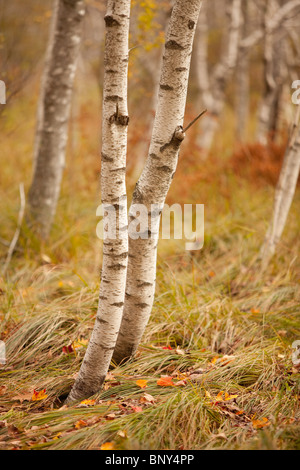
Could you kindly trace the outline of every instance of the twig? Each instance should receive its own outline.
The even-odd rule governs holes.
[[[5,274],[10,262],[17,243],[20,233],[23,220],[25,211],[25,198],[24,185],[22,182],[19,187],[20,197],[20,209],[18,217],[18,222],[16,231],[9,247],[9,248],[3,270],[3,274]]]
[[[199,119],[207,112],[207,109],[206,109],[200,113],[185,129],[184,128],[182,132],[184,133]]]

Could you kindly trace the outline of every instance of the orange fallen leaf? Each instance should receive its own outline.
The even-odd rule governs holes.
[[[34,401],[39,401],[47,398],[49,396],[45,393],[46,391],[46,389],[42,389],[44,390],[38,391],[34,390],[31,400]]]
[[[76,429],[80,429],[87,426],[88,424],[87,422],[83,420],[80,420],[75,423],[75,427]]]
[[[251,313],[256,314],[260,313],[260,309],[252,308],[251,309]]]
[[[216,403],[225,401],[223,399],[223,397],[224,391],[220,391],[217,396],[215,400]]]
[[[157,385],[162,386],[174,386],[175,384],[174,385],[172,377],[161,377],[161,378],[157,380]]]
[[[136,383],[137,386],[143,389],[147,387],[147,385],[148,381],[146,380],[140,379],[142,380],[137,380]]]
[[[269,420],[265,417],[260,420],[254,420],[253,419],[252,424],[254,428],[255,429],[260,429],[269,426],[271,424]]]
[[[97,400],[93,400],[87,399],[80,402],[81,405],[91,406],[95,405],[96,401]]]
[[[115,450],[115,447],[113,442],[107,442],[103,444],[102,444],[100,448],[100,450]]]
[[[214,364],[218,361],[219,357],[220,356],[216,356],[211,360],[211,364]]]

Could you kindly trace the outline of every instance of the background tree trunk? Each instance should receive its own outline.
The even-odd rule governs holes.
[[[105,18],[106,30],[105,56],[104,61],[105,69],[103,99],[102,154],[101,180],[102,202],[104,210],[108,212],[115,208],[116,218],[116,232],[114,237],[109,231],[104,237],[102,275],[98,309],[95,323],[91,338],[78,376],[67,400],[68,403],[81,400],[90,396],[99,391],[107,374],[120,326],[124,302],[128,253],[127,214],[127,202],[125,177],[126,165],[128,116],[127,103],[128,45],[130,14],[130,0],[108,0],[107,11]]]
[[[274,206],[272,219],[261,251],[262,267],[264,270],[268,265],[275,251],[284,229],[290,208],[292,203],[296,188],[299,175],[300,165],[300,105],[298,107],[290,141],[287,148],[283,164],[275,194]]]
[[[38,106],[38,119],[34,155],[34,169],[33,180],[29,192],[29,223],[34,225],[34,229],[44,238],[48,237],[55,213],[60,190],[63,171],[65,164],[65,152],[67,139],[72,90],[76,69],[76,65],[81,39],[82,20],[86,11],[83,0],[57,0],[55,4],[44,73],[41,86],[40,99]]]
[[[239,53],[237,65],[236,82],[237,86],[236,107],[236,136],[239,141],[243,141],[245,138],[245,132],[247,124],[249,112],[250,90],[250,80],[249,71],[250,51],[239,48]],[[243,38],[247,37],[249,33],[250,16],[249,11],[250,7],[248,2],[242,2],[242,13],[243,21],[242,34]]]
[[[257,140],[261,143],[265,145],[269,138],[274,138],[279,122],[281,97],[284,83],[288,74],[285,58],[286,53],[285,32],[281,30],[272,30],[270,26],[272,18],[279,7],[277,2],[273,0],[269,0],[265,5],[264,26],[265,35],[264,36],[264,72],[265,90],[260,109],[257,136]]]
[[[207,91],[207,80],[202,81],[205,74],[205,69],[201,70],[198,75],[198,86],[204,103],[207,102],[208,113],[201,123],[201,133],[197,142],[204,151],[207,156],[211,148],[214,137],[218,127],[218,121],[221,113],[224,107],[226,87],[231,76],[236,66],[238,56],[240,35],[241,17],[241,0],[227,0],[228,13],[229,17],[229,31],[225,41],[226,43],[226,49],[222,56],[221,61],[215,67],[210,85],[210,92],[206,97]],[[199,31],[200,35],[199,40],[205,41],[200,47],[200,55],[198,52],[198,57],[201,61],[198,66],[199,70],[204,64],[204,59],[207,54],[204,49],[207,42],[205,28],[203,24]]]
[[[150,148],[146,164],[141,176],[136,185],[128,220],[134,221],[134,206],[141,203],[147,207],[149,224],[151,228],[148,239],[133,239],[129,236],[129,255],[125,303],[121,327],[113,357],[114,361],[118,363],[134,354],[140,342],[151,313],[155,290],[157,246],[158,242],[158,229],[161,211],[176,169],[180,146],[184,136],[182,127],[183,123],[193,42],[196,26],[201,5],[201,0],[177,0],[173,9],[167,34],[159,89],[158,104]],[[156,214],[151,213],[151,204],[156,204],[158,208]]]

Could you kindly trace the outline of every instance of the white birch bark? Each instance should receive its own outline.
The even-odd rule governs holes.
[[[151,210],[150,205],[155,204],[162,208],[176,169],[181,142],[184,138],[183,123],[186,100],[191,57],[194,35],[202,0],[176,0],[173,10],[167,34],[161,74],[157,109],[149,153],[144,169],[135,189],[130,213],[129,222],[134,221],[134,204],[146,204],[149,219]],[[160,210],[154,216],[155,221],[148,233],[149,238],[135,240],[129,237],[129,256],[124,311],[119,335],[113,357],[114,362],[118,363],[134,354],[139,344],[151,313],[155,293],[156,263],[158,236],[157,226],[160,218]]]
[[[276,11],[273,16],[270,20],[269,27],[270,32],[274,32],[283,25],[286,20],[291,16],[295,16],[300,13],[300,0],[291,0],[278,9]],[[242,40],[240,47],[245,49],[249,49],[255,46],[264,36],[264,28],[256,30],[247,37]]]
[[[81,39],[82,20],[85,13],[84,0],[56,0],[51,27],[44,74],[42,82],[38,108],[38,117],[34,154],[34,167],[33,180],[29,192],[28,200],[29,204],[29,223],[33,225],[35,230],[44,238],[48,236],[55,213],[60,190],[62,176],[65,164],[65,157],[72,92],[77,60]]]
[[[125,177],[126,163],[128,116],[127,103],[128,45],[130,14],[130,0],[108,0],[107,11],[105,18],[106,30],[105,56],[104,61],[105,69],[103,99],[102,152],[101,183],[102,204],[107,211],[114,209],[116,213],[116,237],[108,232],[103,243],[103,257],[102,274],[98,309],[95,323],[91,338],[78,376],[67,400],[68,403],[81,400],[94,394],[100,390],[108,370],[120,327],[124,302],[128,253],[127,218],[127,203]]]
[[[275,252],[278,243],[282,235],[295,192],[299,175],[300,165],[300,106],[298,106],[294,125],[289,144],[287,148],[284,160],[275,194],[274,206],[272,218],[266,236],[264,244],[261,250],[262,267],[263,271],[268,265]]]
[[[198,79],[198,86],[202,97],[202,101],[207,104],[208,113],[201,123],[201,134],[197,142],[207,155],[212,145],[213,140],[218,127],[218,121],[221,113],[224,107],[226,89],[228,82],[232,75],[236,66],[239,49],[240,32],[242,20],[241,9],[242,0],[230,0],[228,3],[230,20],[228,37],[226,37],[227,45],[226,52],[223,53],[220,62],[216,66],[214,70],[212,80],[210,84],[210,91],[208,94],[207,80],[205,76],[207,73],[203,67],[206,53],[204,48],[207,48],[207,39],[205,39],[205,27],[202,23],[199,33],[200,33],[199,41],[203,41],[202,45],[198,46],[198,52],[198,58],[200,59]]]
[[[238,141],[243,141],[245,137],[245,132],[247,124],[249,112],[250,90],[250,82],[249,69],[250,55],[249,50],[244,50],[239,47],[239,55],[237,64],[236,83],[237,90],[236,97],[236,133]],[[250,16],[249,8],[250,9],[249,3],[243,1],[242,6],[242,12],[243,22],[242,33],[243,37],[247,37],[249,32]]]
[[[270,28],[270,24],[273,17],[278,8],[278,4],[276,0],[268,0],[265,6],[264,25],[264,73],[265,89],[259,112],[257,135],[257,139],[261,144],[266,145],[269,139],[274,137],[278,126],[280,109],[280,101],[284,83],[287,77],[288,73],[285,57],[285,32],[281,29],[275,31]]]

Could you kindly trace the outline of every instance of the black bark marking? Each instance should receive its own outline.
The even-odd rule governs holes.
[[[101,324],[108,324],[108,321],[105,320],[101,318],[96,317],[96,321]]]
[[[139,288],[144,287],[148,287],[153,286],[153,283],[147,282],[141,282],[137,284],[138,289]]]
[[[157,169],[166,173],[172,173],[173,171],[174,170],[170,167],[165,165],[163,166],[157,167]]]
[[[139,184],[137,183],[134,190],[133,195],[133,199],[136,203],[136,200],[138,203],[142,203],[143,201],[143,195],[140,189],[139,188]]]
[[[182,46],[174,40],[170,40],[166,43],[165,47],[166,49],[179,50],[184,50],[184,47]]]
[[[174,89],[174,88],[166,84],[160,84],[160,88],[163,90],[169,91],[173,91]]]
[[[134,305],[139,308],[144,309],[148,307],[150,307],[150,305],[146,303],[138,303]]]
[[[191,30],[193,30],[195,25],[195,22],[193,20],[189,20],[188,24],[188,28]]]
[[[105,101],[108,102],[114,102],[118,103],[119,101],[123,101],[123,98],[117,95],[109,95],[105,97]]]
[[[184,72],[188,70],[186,67],[179,67],[174,70],[177,72]]]
[[[105,23],[107,27],[111,27],[120,26],[120,23],[111,15],[106,15],[104,18]]]
[[[159,158],[156,154],[152,153],[151,152],[150,157],[157,160],[160,160],[160,156]]]
[[[112,306],[119,307],[123,307],[124,306],[124,302],[117,302],[110,305]]]
[[[104,162],[112,162],[115,160],[111,157],[110,157],[104,153],[102,151],[101,156],[101,160]]]
[[[108,270],[109,269],[116,271],[119,271],[123,269],[126,269],[126,266],[122,265],[118,263],[116,264],[115,264],[108,266]]]
[[[125,174],[126,170],[126,167],[123,167],[119,168],[111,170],[113,172],[124,172]],[[115,206],[116,208],[116,205]]]

